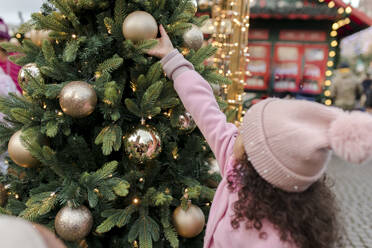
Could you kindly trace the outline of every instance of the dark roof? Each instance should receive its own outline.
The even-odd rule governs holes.
[[[341,38],[352,34],[362,30],[371,26],[372,24],[372,19],[365,14],[365,13],[360,10],[356,8],[352,8],[352,11],[349,16],[351,23],[342,27],[338,30],[338,34]],[[335,3],[337,8],[343,7],[344,8],[348,7],[350,5],[345,4],[342,0],[333,0]],[[325,0],[325,2],[329,2],[332,0]]]
[[[326,0],[322,4],[317,0],[264,0],[266,1],[256,0],[251,7],[251,19],[291,19],[314,20],[324,20],[337,21],[346,17],[338,14],[337,9],[341,7],[345,8],[349,6],[341,0],[334,0],[335,6],[334,8],[329,8],[327,3],[333,0]],[[338,29],[338,36],[341,38],[352,34],[368,27],[372,25],[372,19],[358,9],[352,8],[352,11],[349,16],[351,21],[350,24],[345,25]]]
[[[326,4],[320,4],[315,0],[310,0],[306,1],[302,0],[268,0],[264,1],[256,0],[251,7],[251,18],[258,18],[293,19],[329,19],[331,20],[336,18],[338,14],[336,8],[328,8]]]

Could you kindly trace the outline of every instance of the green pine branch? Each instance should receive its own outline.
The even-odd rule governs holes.
[[[128,110],[133,114],[138,117],[143,117],[142,111],[141,111],[139,107],[135,102],[135,100],[127,98],[126,100],[125,98],[125,104]]]
[[[24,53],[24,50],[22,46],[18,46],[9,42],[0,42],[0,47],[1,47],[7,51],[9,53],[15,52],[20,53]]]
[[[111,154],[113,150],[117,151],[121,148],[122,142],[122,129],[117,125],[112,125],[104,128],[102,130],[98,135],[95,140],[95,144],[98,145],[102,144],[102,151],[104,155],[109,155]]]
[[[178,248],[179,246],[179,242],[178,235],[175,229],[171,223],[170,222],[170,211],[169,206],[165,205],[163,205],[160,210],[161,216],[161,223],[162,225],[165,238],[168,240],[172,248]]]
[[[64,18],[63,18],[61,13],[54,12],[50,15],[44,16],[44,15],[40,13],[36,13],[32,14],[32,18],[36,25],[38,27],[42,29],[46,29],[64,33],[70,34],[74,31],[69,22],[69,21]]]
[[[188,60],[195,66],[197,66],[201,64],[208,58],[214,55],[217,50],[218,49],[212,46],[213,45],[209,45],[199,49],[197,52],[190,57],[187,57]]]
[[[116,70],[122,65],[124,60],[120,56],[116,54],[111,58],[106,60],[97,67],[96,71],[100,73],[101,74],[111,73]]]
[[[158,100],[163,88],[163,83],[162,81],[158,81],[150,86],[143,95],[141,103],[141,109],[143,113],[154,116],[155,115],[160,113],[161,109],[156,107],[154,107],[156,102]]]
[[[73,25],[74,29],[79,30],[81,29],[81,26],[78,18],[75,14],[73,10],[70,6],[67,1],[63,0],[51,0],[52,3],[58,8],[61,13],[61,14],[65,15],[62,18],[66,17],[71,23]]]
[[[57,62],[56,54],[51,42],[48,40],[44,40],[42,44],[42,51],[44,55],[45,60],[49,63],[53,64]]]
[[[115,226],[119,227],[117,228],[121,228],[123,227],[129,223],[131,219],[131,216],[135,213],[136,209],[137,208],[133,205],[129,205],[127,208],[123,209],[111,209],[103,211],[101,215],[102,217],[106,218],[96,229],[97,234],[98,233],[105,233],[109,231]]]
[[[30,221],[35,221],[37,218],[46,214],[53,210],[57,202],[57,195],[53,192],[45,192],[35,195],[31,196],[27,202],[26,203],[27,208],[25,210],[20,213],[20,217],[24,218]]]
[[[159,232],[160,231],[157,222],[147,215],[141,215],[134,223],[131,228],[128,235],[128,241],[131,243],[138,238],[139,240],[139,246],[142,248],[152,248],[153,246],[153,240],[154,242],[158,241],[160,235]]]

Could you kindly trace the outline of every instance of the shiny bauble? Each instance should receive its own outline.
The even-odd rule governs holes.
[[[179,235],[186,238],[191,238],[195,237],[200,234],[203,230],[205,225],[205,218],[204,214],[200,208],[190,203],[189,203],[187,211],[183,210],[181,206],[177,207],[173,214],[173,222],[176,229]]]
[[[133,130],[125,136],[124,142],[124,146],[127,154],[128,154],[129,158],[141,163],[151,160],[157,157],[161,152],[162,148],[162,144],[160,136],[158,132],[153,128],[149,126],[145,126],[141,125]]]
[[[196,124],[190,113],[186,112],[184,113],[179,115],[178,117],[178,121],[177,125],[179,129],[179,130],[183,131],[187,133],[190,133],[195,130],[196,126]]]
[[[195,14],[197,12],[198,6],[197,0],[190,0],[191,4],[192,2],[193,8],[193,14]]]
[[[38,160],[32,156],[23,143],[21,139],[23,132],[20,130],[15,133],[14,133],[9,141],[8,146],[8,153],[13,162],[22,167],[27,168],[31,168],[35,167],[41,163]],[[32,142],[36,142],[42,146],[43,145],[47,145],[48,143],[46,138],[40,135],[39,137],[31,137],[32,141]]]
[[[69,206],[66,206],[60,210],[57,214],[55,218],[55,229],[58,235],[63,239],[67,241],[78,241],[86,237],[90,232],[92,228],[93,224],[93,218],[91,213],[89,209],[85,206],[81,206],[77,208],[73,208]]]
[[[59,101],[62,111],[66,114],[72,117],[77,118],[81,118],[89,116],[95,109],[97,102],[97,96],[95,91],[91,85],[85,82],[81,81],[74,81],[67,84],[62,90],[59,96]]]
[[[156,38],[158,33],[158,26],[156,21],[153,16],[148,13],[144,11],[135,11],[128,15],[125,19],[122,26],[123,32],[124,37],[128,40],[135,42],[147,40]]]
[[[186,31],[183,35],[184,44],[187,48],[191,49],[198,50],[202,47],[204,39],[203,33],[202,32],[200,28],[194,24],[192,24],[191,28]]]
[[[18,74],[18,83],[22,86],[26,84],[30,81],[30,76],[36,79],[40,78],[41,76],[40,70],[39,69],[35,63],[30,63],[28,64],[27,64],[21,68]]]
[[[210,5],[210,4],[209,0],[199,0],[199,1],[198,5],[201,10],[203,10],[207,9]]]
[[[25,38],[27,38],[31,40],[35,45],[40,46],[42,45],[44,39],[49,39],[49,35],[51,31],[49,30],[31,30],[25,34]]]
[[[0,183],[0,207],[4,207],[7,201],[8,197],[8,193],[6,189],[3,184]]]

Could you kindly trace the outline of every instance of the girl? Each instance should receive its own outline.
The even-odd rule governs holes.
[[[363,162],[372,155],[372,118],[362,113],[345,113],[338,109],[326,107],[320,104],[303,101],[290,100],[268,99],[253,106],[246,115],[239,131],[233,124],[226,122],[225,116],[219,109],[210,86],[200,75],[193,70],[193,66],[174,48],[163,27],[160,26],[161,36],[158,46],[148,52],[148,54],[162,58],[161,62],[168,77],[174,80],[174,86],[186,109],[190,112],[214,153],[218,162],[223,179],[217,189],[211,209],[206,231],[204,248],[246,247],[255,248],[327,248],[335,246],[340,237],[340,226],[337,215],[338,212],[334,195],[329,188],[328,181],[324,175],[331,150],[348,161],[355,163]]]

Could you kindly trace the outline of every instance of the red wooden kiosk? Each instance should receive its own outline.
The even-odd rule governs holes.
[[[250,57],[247,67],[251,75],[246,77],[245,91],[256,94],[257,98],[269,96],[284,96],[288,94],[320,101],[329,104],[327,88],[332,84],[331,80],[334,68],[337,64],[340,39],[372,25],[372,20],[360,11],[346,4],[341,0],[253,0],[251,8],[251,20],[249,36],[249,49]]]

